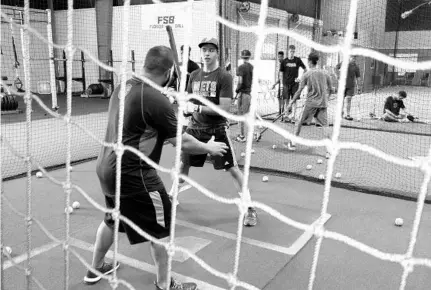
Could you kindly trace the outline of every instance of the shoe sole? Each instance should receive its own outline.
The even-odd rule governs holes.
[[[244,226],[249,227],[253,227],[257,225],[257,222],[253,224],[251,223],[244,223]]]
[[[98,282],[102,279],[102,276],[98,276],[94,278],[88,278],[86,275],[83,280],[84,280],[84,283],[88,285],[92,285]],[[109,271],[108,271],[103,275],[108,275],[115,271],[114,270],[119,268],[120,267],[120,263],[117,263],[117,266]]]

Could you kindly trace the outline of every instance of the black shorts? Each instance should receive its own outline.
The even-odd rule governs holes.
[[[194,137],[198,140],[202,142],[208,142],[213,135],[215,137],[215,141],[220,142],[224,142],[229,148],[225,154],[221,157],[217,156],[218,157],[211,156],[212,164],[213,162],[214,169],[219,170],[223,169],[227,170],[237,165],[233,146],[229,136],[229,132],[227,127],[221,127],[223,128],[206,130],[198,129],[192,129],[188,128],[186,132]],[[188,165],[194,167],[203,167],[206,160],[207,156],[206,154],[200,155],[193,155],[183,152],[181,158],[184,165]]]
[[[295,83],[291,85],[284,85],[283,87],[282,98],[285,99],[289,100],[293,98],[294,95],[297,91],[299,87],[299,84],[297,83]]]
[[[353,88],[346,88],[345,91],[344,97],[353,97],[355,92],[355,89]]]
[[[127,218],[135,224],[142,230],[151,236],[157,239],[161,239],[170,236],[171,216],[171,202],[165,189],[157,191],[149,192],[143,192],[130,196],[121,197],[120,202],[120,211],[121,215]],[[126,234],[131,245],[149,241],[142,236],[127,224],[120,220],[119,227],[119,232],[127,233]],[[105,196],[105,201],[107,208],[115,208],[115,197]],[[105,216],[104,221],[108,227],[114,228],[114,221],[110,213],[106,213]]]

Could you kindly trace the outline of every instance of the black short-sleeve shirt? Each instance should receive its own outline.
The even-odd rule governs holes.
[[[135,78],[131,78],[126,85],[126,91],[122,140],[123,144],[135,148],[151,159],[154,163],[159,163],[163,145],[165,140],[176,136],[177,124],[177,117],[168,99],[155,89]],[[121,161],[122,183],[121,195],[126,195],[135,193],[137,192],[128,192],[128,189],[133,190],[133,184],[128,184],[128,176],[132,177],[130,183],[138,177],[141,182],[135,186],[142,187],[142,183],[145,187],[139,189],[147,192],[161,190],[163,189],[163,184],[155,169],[137,156],[135,153],[125,150]],[[96,170],[101,183],[104,194],[110,196],[115,195],[116,154],[113,148],[109,147],[102,147],[98,158]],[[108,112],[108,123],[104,140],[106,142],[113,143],[117,142],[119,114],[119,98],[120,86],[115,89],[111,97]]]
[[[400,111],[400,110],[405,108],[405,106],[402,100],[399,100],[395,99],[391,96],[389,96],[386,100],[384,107],[384,114],[386,109],[390,111],[394,114],[398,116]]]
[[[355,88],[356,84],[355,80],[360,77],[360,71],[359,67],[356,63],[352,62],[350,62],[348,66],[347,76],[346,83],[346,89],[351,89]],[[340,63],[335,67],[339,70],[341,69],[341,67],[342,63]]]
[[[252,82],[253,78],[253,67],[254,66],[249,63],[244,63],[238,67],[237,74],[237,76],[241,76],[242,78],[242,86],[239,90],[239,92],[249,94],[251,93]]]
[[[283,86],[290,86],[294,84],[295,84],[295,79],[298,78],[299,72],[299,68],[303,68],[305,71],[306,67],[301,59],[297,57],[293,57],[292,59],[287,58],[282,61],[280,65],[280,72],[283,72]]]
[[[187,88],[188,93],[192,93],[203,97],[215,104],[219,106],[221,98],[226,98],[233,99],[233,85],[232,76],[223,69],[219,68],[211,72],[205,72],[201,69],[192,72]],[[194,129],[218,128],[227,124],[227,119],[220,115],[210,115],[194,112],[190,120],[189,128]],[[200,104],[195,99],[194,103]]]

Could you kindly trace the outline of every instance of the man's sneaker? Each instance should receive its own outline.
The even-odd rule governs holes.
[[[291,151],[295,151],[296,149],[295,143],[294,145],[292,142],[287,142],[289,143],[285,143],[284,146],[285,147],[289,150]]]
[[[168,289],[164,289],[159,287],[156,282],[154,283],[156,287],[157,290],[195,290],[197,289],[197,285],[194,283],[193,282],[181,283],[172,278],[171,279],[171,283]]]
[[[328,159],[329,159],[331,155],[330,154],[329,152],[326,152],[325,158]]]
[[[87,273],[87,274],[84,278],[84,283],[89,285],[94,284],[100,281],[102,277],[103,276],[99,276],[91,271],[92,270],[88,270]],[[113,264],[104,262],[102,266],[99,268],[97,268],[95,269],[105,275],[107,275],[111,274],[114,270]],[[117,264],[115,268],[118,269],[120,265],[117,261]]]
[[[249,210],[248,211],[244,218],[243,225],[246,226],[252,227],[257,225],[257,213],[255,209],[251,207],[247,209]]]
[[[242,135],[239,135],[234,139],[238,142],[246,142],[246,137]]]
[[[349,115],[348,115],[343,119],[349,120],[347,121],[351,121],[354,119]]]

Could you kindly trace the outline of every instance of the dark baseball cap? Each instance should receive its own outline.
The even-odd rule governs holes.
[[[218,50],[219,48],[219,43],[217,39],[215,38],[204,38],[200,43],[198,46],[200,49],[203,45],[207,44],[211,44],[214,45]]]
[[[245,58],[247,59],[251,57],[251,52],[248,50],[243,50],[241,53],[241,58]]]

